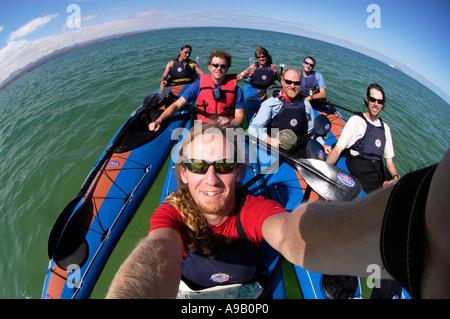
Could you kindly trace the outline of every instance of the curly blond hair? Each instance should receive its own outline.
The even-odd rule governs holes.
[[[206,218],[201,209],[195,202],[190,192],[188,185],[183,183],[180,176],[180,170],[185,168],[183,166],[183,160],[187,158],[183,151],[190,148],[186,146],[194,140],[194,138],[204,133],[209,129],[218,129],[223,136],[226,137],[226,128],[234,128],[230,126],[221,126],[214,122],[202,124],[202,130],[197,130],[191,129],[188,136],[183,141],[180,151],[180,159],[175,167],[175,171],[179,187],[163,200],[163,203],[173,206],[180,212],[187,227],[188,243],[188,249],[191,251],[202,250],[204,254],[212,258],[212,248],[224,243],[229,243],[233,240],[229,239],[219,238],[212,230],[209,226]],[[237,147],[234,147],[235,157],[236,158]],[[231,142],[236,143],[236,141]]]

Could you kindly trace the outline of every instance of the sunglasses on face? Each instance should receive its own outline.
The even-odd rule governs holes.
[[[384,100],[380,99],[377,99],[373,97],[369,96],[369,101],[373,103],[377,102],[378,104],[382,105],[384,104]]]
[[[264,59],[267,57],[265,56],[258,56],[257,59]]]
[[[224,64],[220,64],[212,63],[211,66],[213,66],[215,68],[227,69],[228,67],[228,66]]]
[[[232,172],[236,166],[236,163],[234,159],[224,159],[219,162],[218,161],[210,162],[204,160],[192,159],[187,160],[183,161],[183,165],[191,172],[197,174],[205,174],[208,170],[212,164],[216,172],[220,174],[226,174]]]
[[[285,79],[284,78],[284,82],[288,85],[295,84],[293,85],[298,86],[302,83],[299,81],[293,81]]]
[[[316,65],[305,61],[303,61],[303,63],[312,67],[313,67],[315,66]]]

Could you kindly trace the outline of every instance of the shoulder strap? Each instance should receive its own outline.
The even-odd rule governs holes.
[[[367,122],[367,120],[363,114],[362,112],[355,112],[354,114],[361,117],[362,118]]]
[[[195,63],[193,60],[189,59],[188,59],[188,64],[189,66],[193,71],[195,68],[194,62]]]
[[[248,238],[243,228],[240,216],[241,210],[245,203],[245,197],[242,197],[238,199],[238,204],[236,216],[236,225],[237,231],[239,238],[244,240],[248,240]]]

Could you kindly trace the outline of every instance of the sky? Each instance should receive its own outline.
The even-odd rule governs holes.
[[[450,42],[447,37],[450,32],[450,0],[328,0],[308,1],[304,0],[248,1],[238,0],[216,1],[196,0],[186,1],[172,0],[168,1],[154,0],[0,0],[0,85],[13,73],[39,58],[59,49],[81,42],[121,33],[173,27],[208,26],[251,28],[283,32],[309,37],[340,45],[375,57],[389,64],[394,64],[416,79],[425,78],[433,84],[423,83],[450,103]]]

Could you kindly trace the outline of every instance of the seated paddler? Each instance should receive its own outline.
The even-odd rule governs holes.
[[[198,63],[194,61],[189,58],[192,52],[192,48],[190,45],[186,45],[180,48],[179,54],[177,58],[167,63],[162,77],[160,81],[161,82],[160,87],[161,89],[165,87],[168,83],[180,83],[193,81],[197,75],[201,75],[205,73],[200,67]]]
[[[189,103],[195,102],[196,106],[201,112],[197,115],[198,119],[207,122],[213,118],[222,124],[230,124],[237,127],[242,125],[244,118],[244,102],[242,89],[238,86],[235,74],[227,74],[232,60],[231,55],[225,51],[215,50],[210,55],[208,62],[208,68],[211,74],[204,74],[200,76],[200,81],[193,82],[179,99],[173,103],[153,122],[149,124],[149,131],[156,131],[160,129],[161,123],[167,120],[183,107]]]
[[[310,103],[302,97],[301,90],[301,74],[297,69],[291,68],[287,68],[283,73],[281,77],[282,88],[280,92],[264,101],[250,125],[248,131],[250,134],[275,147],[280,147],[285,148],[283,144],[274,132],[289,130],[295,134],[295,144],[289,146],[288,152],[300,158],[307,157],[306,147],[308,143],[313,135],[314,125],[314,111]],[[324,146],[325,152],[329,152],[330,146],[325,145],[323,139],[317,140]]]
[[[180,187],[170,194],[153,214],[150,221],[151,226],[148,236],[131,255],[117,275],[109,296],[113,298],[121,298],[128,294],[133,298],[171,298],[206,293],[214,287],[213,292],[215,297],[248,298],[256,298],[262,291],[262,286],[267,279],[264,274],[260,247],[262,242],[270,231],[270,219],[275,215],[288,212],[278,203],[263,197],[238,197],[236,186],[240,181],[243,164],[237,160],[239,149],[236,144],[238,139],[226,133],[226,129],[235,130],[231,125],[227,128],[215,122],[202,124],[202,130],[191,129],[190,136],[184,138],[176,171]],[[138,273],[133,270],[130,279],[126,269],[136,263],[146,266],[145,280],[140,279]],[[222,295],[217,295],[217,287],[226,288],[221,290]]]
[[[267,88],[276,82],[280,80],[280,74],[276,65],[272,62],[272,58],[268,51],[264,48],[260,46],[256,50],[254,54],[257,61],[249,66],[243,71],[237,75],[237,81],[244,79],[249,78],[249,82],[253,84],[257,88]]]
[[[379,265],[381,278],[396,278],[416,298],[449,298],[450,232],[450,212],[447,207],[450,189],[447,179],[450,173],[450,149],[440,164],[407,174],[396,183],[349,202],[311,202],[302,204],[289,213],[278,203],[263,197],[246,196],[242,199],[238,196],[236,186],[241,178],[241,164],[237,159],[236,135],[226,133],[228,129],[214,122],[203,125],[201,130],[192,129],[183,142],[176,168],[180,186],[164,200],[151,217],[149,233],[129,255],[117,272],[108,291],[107,298],[174,298],[221,286],[231,298],[257,297],[261,281],[260,244],[264,240],[293,264],[314,272],[338,275],[367,276],[368,265]]]

